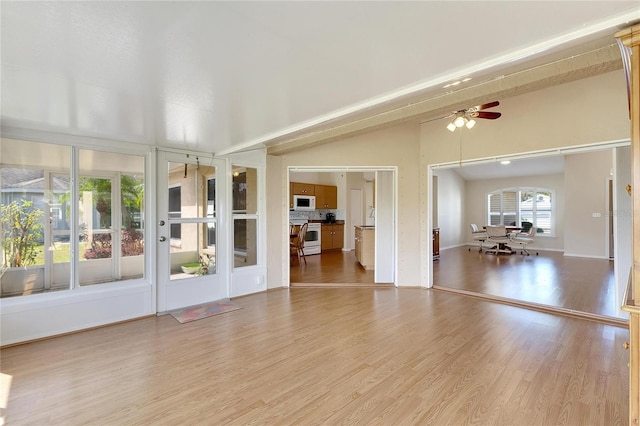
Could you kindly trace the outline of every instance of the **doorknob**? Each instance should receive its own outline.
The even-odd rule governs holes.
[[[165,221],[164,220],[160,220],[159,222],[159,226],[163,226],[165,225]]]
[[[160,242],[164,242],[166,241],[166,237],[162,236],[160,238],[159,236],[159,240]]]

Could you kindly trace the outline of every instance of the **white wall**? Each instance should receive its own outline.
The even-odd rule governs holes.
[[[616,231],[616,236],[614,250],[615,255],[614,272],[616,284],[616,307],[618,310],[618,316],[624,317],[628,317],[628,313],[623,312],[619,309],[622,305],[632,263],[632,226],[632,199],[625,189],[627,184],[631,184],[632,180],[630,163],[631,155],[631,147],[624,147],[614,150],[614,157],[615,170],[614,179],[614,200],[615,210],[613,211],[614,227]]]
[[[564,245],[565,255],[608,259],[608,183],[613,166],[611,150],[565,155],[565,224]]]
[[[437,220],[440,230],[440,249],[444,249],[461,245],[467,242],[470,229],[469,224],[465,222],[466,200],[465,180],[453,170],[447,169],[440,169],[434,171],[433,175],[438,177],[438,215]]]

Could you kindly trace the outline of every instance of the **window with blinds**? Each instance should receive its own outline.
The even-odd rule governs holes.
[[[535,225],[537,235],[553,235],[553,219],[554,215],[553,210],[553,191],[542,188],[517,188],[515,189],[502,189],[488,194],[487,203],[488,216],[490,225],[518,226],[527,229]]]

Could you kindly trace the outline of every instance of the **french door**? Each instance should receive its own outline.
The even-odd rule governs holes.
[[[163,312],[225,298],[229,296],[228,280],[224,279],[228,274],[228,235],[223,221],[226,217],[221,213],[226,199],[226,186],[224,182],[226,174],[226,162],[195,154],[181,154],[159,150],[157,156],[158,183],[157,198],[157,252],[158,312]]]

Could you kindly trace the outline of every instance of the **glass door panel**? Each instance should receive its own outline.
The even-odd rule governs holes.
[[[168,178],[168,217],[170,236],[170,280],[195,278],[201,275],[216,274],[215,230],[216,226],[215,197],[215,168],[210,166],[202,166],[196,164],[168,162],[167,168]]]
[[[219,204],[216,178],[225,162],[206,159],[207,164],[196,156],[170,153],[158,151],[159,186],[166,188],[159,193],[158,206],[158,281],[159,285],[158,310],[163,311],[220,299],[228,296],[227,286],[221,284],[221,268],[219,244],[219,217],[216,210]]]

